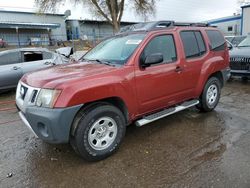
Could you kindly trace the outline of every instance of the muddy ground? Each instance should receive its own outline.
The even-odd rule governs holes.
[[[208,113],[199,113],[194,109],[187,110],[140,128],[133,126],[128,127],[125,139],[117,153],[104,161],[93,163],[86,162],[77,156],[69,145],[49,145],[34,137],[20,120],[13,102],[15,92],[10,92],[0,95],[0,178],[0,187],[92,187],[179,187],[237,187],[246,188],[250,187],[250,82],[244,83],[238,80],[233,80],[227,84],[223,91],[220,103],[214,112]]]

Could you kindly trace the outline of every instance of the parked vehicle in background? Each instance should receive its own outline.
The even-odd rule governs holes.
[[[235,47],[231,50],[230,51],[230,61],[231,75],[234,76],[239,76],[243,78],[244,79],[246,79],[250,77],[250,37],[246,37],[237,47]]]
[[[161,25],[149,23],[152,27],[148,26],[146,30],[128,31],[121,33],[102,42],[90,51],[77,63],[59,66],[25,75],[18,84],[16,95],[16,102],[19,109],[19,114],[24,123],[31,129],[33,133],[43,140],[50,143],[70,143],[76,152],[88,161],[95,161],[103,159],[114,153],[120,145],[126,131],[126,126],[134,122],[139,127],[193,106],[205,112],[212,111],[219,102],[221,90],[230,75],[228,50],[223,35],[215,28],[197,24],[182,24],[171,22],[169,24]]]
[[[21,77],[25,74],[32,71],[38,70],[43,68],[47,68],[58,64],[63,64],[67,62],[65,58],[65,61],[61,55],[60,55],[50,51],[44,48],[19,48],[21,49],[8,50],[0,52],[0,90],[4,90],[16,87]]]
[[[232,43],[227,40],[226,39],[226,43],[229,50],[233,49],[234,47]]]
[[[0,38],[0,48],[5,48],[7,45],[6,40],[5,42],[3,38]]]
[[[237,46],[248,36],[225,36],[226,40],[228,40],[233,46]]]

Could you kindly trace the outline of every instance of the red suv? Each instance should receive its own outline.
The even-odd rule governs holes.
[[[195,106],[205,112],[212,111],[219,102],[221,89],[230,75],[228,51],[224,37],[217,29],[203,25],[187,24],[179,24],[174,22],[149,23],[150,27],[143,27],[147,29],[138,29],[121,33],[102,42],[86,54],[80,61],[65,65],[61,65],[25,75],[19,83],[16,95],[16,103],[20,110],[19,114],[24,123],[29,127],[36,136],[49,143],[70,143],[76,152],[88,161],[95,161],[103,159],[109,156],[117,150],[125,134],[126,126],[134,122],[136,126],[141,126],[190,107]]]

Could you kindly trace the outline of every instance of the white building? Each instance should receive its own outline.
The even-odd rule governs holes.
[[[240,35],[241,33],[241,28],[242,16],[240,15],[237,15],[233,16],[225,17],[208,21],[208,22],[210,25],[218,27],[225,35]]]
[[[32,12],[24,12],[14,11],[0,10],[0,38],[2,38],[10,45],[27,45],[33,40],[41,41],[48,43],[49,39],[67,40],[66,34],[65,14],[40,14]]]
[[[242,9],[242,15],[237,15],[221,18],[208,21],[208,22],[210,25],[218,27],[225,35],[249,35],[250,33],[250,5],[246,5],[241,7]]]
[[[242,13],[241,28],[241,34],[244,35],[250,35],[250,5],[244,5],[246,6],[242,6]]]
[[[73,39],[71,38],[77,39],[81,38],[84,39],[84,38],[92,40],[95,39],[101,39],[110,36],[114,34],[113,28],[112,28],[111,24],[106,21],[100,20],[92,20],[84,19],[86,20],[71,19],[67,19],[66,22],[67,31],[68,39]],[[122,27],[129,25],[137,23],[135,22],[125,22],[123,21],[120,23]]]

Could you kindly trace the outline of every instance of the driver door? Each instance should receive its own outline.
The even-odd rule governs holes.
[[[136,89],[138,101],[139,111],[140,114],[148,113],[161,108],[175,104],[182,100],[181,95],[183,91],[182,85],[181,62],[177,57],[176,46],[174,36],[171,34],[165,34],[152,37],[146,46],[140,56],[140,61],[150,55],[157,53],[161,53],[163,56],[163,63],[155,64],[145,68],[139,65],[135,73],[136,75]]]

